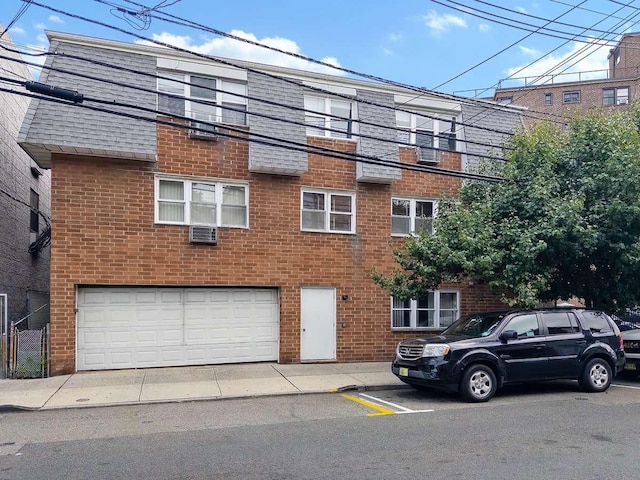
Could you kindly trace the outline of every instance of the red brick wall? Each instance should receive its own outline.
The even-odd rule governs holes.
[[[593,110],[614,111],[626,108],[626,105],[603,106],[603,88],[629,87],[629,102],[638,97],[640,81],[636,78],[623,80],[603,80],[595,81],[545,85],[540,87],[501,89],[496,91],[495,98],[512,97],[514,105],[526,106],[529,110],[524,113],[523,118],[526,125],[530,125],[539,120],[546,120],[556,122],[568,121],[579,115]],[[581,91],[581,101],[577,104],[563,104],[563,92]],[[548,92],[553,95],[553,105],[545,105],[545,96]]]
[[[190,140],[184,130],[158,126],[158,164],[53,154],[52,170],[51,355],[53,375],[75,371],[75,291],[78,284],[150,285],[268,286],[280,288],[280,363],[299,362],[300,286],[329,286],[337,288],[337,361],[390,361],[397,341],[414,334],[410,332],[392,332],[390,326],[390,300],[388,294],[372,282],[370,275],[374,267],[384,272],[394,269],[390,231],[390,198],[392,194],[433,197],[459,189],[459,180],[451,177],[403,171],[402,180],[390,185],[357,183],[355,163],[310,154],[308,172],[298,178],[248,172],[248,143],[224,138],[215,143]],[[187,227],[154,224],[154,173],[165,173],[247,181],[249,185],[249,229],[220,228],[218,246],[189,244]],[[300,191],[302,187],[346,189],[356,193],[356,235],[302,232],[300,228]],[[461,291],[462,311],[493,309],[500,304],[482,288],[462,286]],[[354,151],[357,145],[350,141],[309,138],[310,143]],[[444,168],[460,169],[460,156],[445,152],[441,164]],[[415,163],[413,150],[402,148],[401,161]]]

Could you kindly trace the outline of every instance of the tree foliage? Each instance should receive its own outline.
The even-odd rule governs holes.
[[[504,152],[506,161],[500,170],[505,181],[499,183],[471,182],[464,185],[457,196],[440,199],[434,235],[423,234],[408,238],[401,249],[393,252],[400,269],[389,275],[374,273],[374,280],[395,295],[404,298],[416,298],[445,282],[484,282],[508,304],[533,307],[539,302],[576,297],[583,299],[586,305],[615,310],[639,304],[640,289],[640,110],[637,106],[618,114],[593,113],[572,122],[566,127],[541,122],[516,134],[510,139]]]

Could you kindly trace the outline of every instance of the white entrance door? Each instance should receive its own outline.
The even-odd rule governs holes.
[[[301,288],[301,361],[325,360],[335,360],[336,356],[336,293],[334,288],[305,287]]]

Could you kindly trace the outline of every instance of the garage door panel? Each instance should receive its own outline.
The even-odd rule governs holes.
[[[279,330],[278,321],[279,311],[277,289],[195,288],[132,288],[86,287],[78,290],[78,370],[87,370],[209,364],[277,360]]]

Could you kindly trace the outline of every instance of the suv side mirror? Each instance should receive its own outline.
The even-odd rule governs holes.
[[[499,338],[504,342],[506,342],[509,340],[514,340],[518,338],[518,334],[516,330],[504,330],[506,331],[502,332]]]

